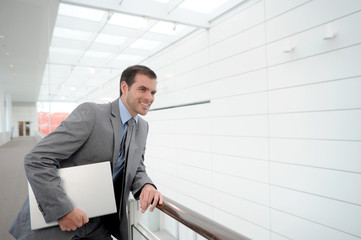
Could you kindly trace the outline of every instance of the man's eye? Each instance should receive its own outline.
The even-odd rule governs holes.
[[[140,91],[145,91],[145,88],[139,88]]]

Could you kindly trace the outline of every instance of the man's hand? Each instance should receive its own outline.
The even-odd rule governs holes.
[[[144,213],[150,204],[152,204],[150,209],[151,213],[158,204],[161,205],[163,204],[163,198],[162,194],[158,191],[156,189],[153,185],[149,184],[145,184],[141,192],[140,197],[140,206],[142,210],[142,213]]]
[[[78,208],[74,208],[74,209],[64,216],[58,220],[59,224],[60,227],[62,231],[73,231],[80,227],[89,222],[89,220],[85,213],[81,210]]]

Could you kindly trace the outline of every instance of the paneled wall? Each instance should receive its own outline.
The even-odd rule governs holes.
[[[146,161],[149,173],[161,191],[169,197],[251,238],[263,240],[310,239],[328,239],[355,240],[361,238],[361,60],[361,4],[359,0],[250,0],[220,18],[213,21],[210,29],[197,31],[143,63],[153,68],[159,76],[157,94],[153,109],[146,117],[150,124]],[[174,106],[199,102],[202,104],[179,107]]]

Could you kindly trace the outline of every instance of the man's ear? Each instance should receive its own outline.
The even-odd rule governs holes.
[[[123,94],[128,90],[128,86],[126,82],[124,80],[122,83],[121,81],[121,86],[122,94]]]

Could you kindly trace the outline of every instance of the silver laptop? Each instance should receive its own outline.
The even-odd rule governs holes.
[[[85,165],[59,169],[58,173],[62,180],[62,183],[64,190],[75,207],[77,207],[84,211],[89,218],[115,213],[117,211],[114,194],[112,177],[110,165],[110,162],[102,162],[98,163]],[[32,230],[44,228],[57,225],[57,221],[49,223],[46,223],[38,207],[38,205],[31,187],[29,183],[28,189],[29,193],[30,214],[31,222],[31,228]]]

